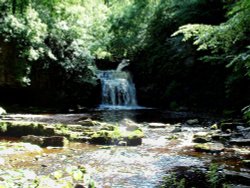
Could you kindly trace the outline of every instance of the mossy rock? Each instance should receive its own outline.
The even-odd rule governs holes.
[[[13,121],[3,121],[1,122],[0,123],[0,133],[5,136],[9,136],[18,137],[29,135],[39,135],[50,136],[55,135],[55,129],[53,126],[46,124],[31,122]]]
[[[215,153],[219,153],[223,151],[224,151],[224,145],[220,143],[205,143],[201,144],[198,144],[194,145],[195,152],[196,151],[200,152]]]
[[[116,145],[120,145],[118,144],[122,141],[124,141],[126,142],[128,146],[132,146],[139,145],[142,143],[142,138],[144,135],[142,131],[141,130],[129,131],[121,131],[118,127],[114,127],[116,128],[112,131],[108,130],[102,130],[98,131],[94,134],[91,136],[90,143],[94,144],[107,145],[112,145],[110,144]]]
[[[204,132],[199,132],[195,134],[194,134],[193,138],[193,142],[196,143],[206,143],[211,141],[211,137],[210,133]]]
[[[114,143],[118,142],[119,138],[121,138],[120,132],[116,131],[101,130],[96,132],[91,136],[90,143],[95,144],[105,145],[116,144]]]

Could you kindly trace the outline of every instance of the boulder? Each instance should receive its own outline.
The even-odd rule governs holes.
[[[206,143],[211,141],[211,135],[207,132],[199,132],[195,134],[194,134],[193,138],[193,142],[196,143]]]
[[[1,107],[0,108],[0,115],[6,115],[7,114],[6,110]]]
[[[195,152],[196,151],[200,152],[215,153],[219,153],[223,151],[224,151],[224,145],[220,143],[201,143],[203,144],[198,144],[194,145]]]
[[[30,142],[30,143],[38,145],[42,147],[46,147],[50,146],[55,147],[62,147],[66,145],[67,143],[67,139],[65,137],[61,136],[55,136],[47,137],[39,136],[29,135],[27,136],[23,136],[22,135],[21,140],[25,142]]]
[[[111,142],[115,142],[117,139],[112,135],[112,131],[104,130],[100,130],[102,131],[98,131],[94,133],[91,137],[89,141],[91,142],[89,143],[103,145],[109,145],[113,143]]]

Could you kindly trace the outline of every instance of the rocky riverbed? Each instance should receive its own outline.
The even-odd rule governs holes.
[[[7,114],[1,118],[1,127],[2,133],[0,151],[0,163],[1,169],[10,169],[22,171],[18,173],[25,174],[22,170],[28,170],[40,177],[46,176],[53,180],[69,178],[65,170],[72,167],[77,173],[82,166],[87,169],[87,177],[91,176],[97,187],[167,187],[166,179],[170,174],[175,173],[179,180],[186,178],[186,187],[193,186],[197,187],[210,185],[207,176],[211,163],[217,164],[217,171],[222,178],[217,183],[233,186],[250,186],[250,176],[249,161],[250,157],[249,138],[250,132],[246,124],[239,120],[215,120],[203,118],[174,118],[166,119],[159,117],[159,121],[145,119],[145,121],[140,121],[132,116],[130,111],[127,115],[124,111],[119,117],[116,111],[116,122],[110,117],[111,120],[104,119],[100,114],[73,114],[37,115]],[[17,130],[17,125],[37,127],[37,129],[20,129],[16,138],[10,138],[5,124]],[[64,140],[58,141],[64,145],[56,145],[52,142],[46,141],[47,138],[62,137],[70,141],[64,144]],[[6,177],[12,177],[0,172],[0,183],[6,183]],[[71,178],[71,186],[79,186],[85,181],[77,181]],[[59,178],[51,176],[59,170],[64,175]],[[129,144],[128,137],[136,139],[135,144]],[[95,142],[90,140],[98,137],[102,138]],[[21,136],[27,136],[23,141],[19,140]],[[137,111],[136,117],[142,117]],[[21,135],[22,131],[27,134]],[[199,178],[205,181],[198,181]],[[86,180],[90,184],[92,183]]]

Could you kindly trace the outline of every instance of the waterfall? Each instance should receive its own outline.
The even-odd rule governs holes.
[[[116,70],[100,70],[98,74],[99,79],[101,80],[102,92],[102,104],[99,106],[102,108],[120,109],[123,108],[137,108],[136,91],[135,86],[132,80],[132,78],[129,72],[121,70],[125,67],[128,66],[128,62],[124,59],[118,66]]]

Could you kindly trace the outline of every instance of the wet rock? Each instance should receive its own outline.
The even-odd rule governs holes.
[[[193,142],[196,143],[206,143],[211,141],[211,135],[207,132],[199,132],[195,134],[194,134],[193,138]]]
[[[221,123],[220,123],[219,127],[220,127],[222,131],[230,130],[233,131],[231,130],[236,130],[238,126],[243,126],[243,127],[247,126],[243,123],[239,122],[223,122]]]
[[[103,130],[98,131],[93,134],[90,139],[89,142],[93,144],[108,145],[119,145],[117,144],[121,141],[125,141],[126,142],[128,146],[140,145],[142,142],[143,133],[141,130],[129,131],[123,131],[116,127],[113,131]]]
[[[243,172],[239,172],[227,170],[223,170],[223,171],[226,181],[229,181],[231,183],[237,184],[250,185],[250,174],[248,173]]]
[[[151,128],[165,128],[168,126],[166,124],[162,123],[148,123],[148,127]]]
[[[52,127],[54,126],[48,124],[44,124],[33,122],[14,121],[1,121],[0,124],[0,133],[1,133],[6,136],[14,136],[19,137],[29,135],[49,135],[54,135],[55,133],[55,127]]]
[[[202,144],[196,144],[194,147],[195,151],[201,152],[214,153],[219,153],[223,151],[224,151],[224,145],[220,143],[204,143]]]
[[[211,141],[211,139],[207,138],[203,137],[205,138],[201,137],[196,137],[198,138],[194,138],[193,141],[195,143],[206,143]]]
[[[228,142],[233,145],[244,146],[250,146],[250,139],[244,139],[239,138],[235,139],[232,139]]]
[[[117,137],[118,139],[118,137],[113,134],[113,131],[101,130],[102,131],[98,131],[92,135],[89,141],[91,142],[89,143],[96,144],[105,145],[109,145],[116,142],[118,143]]]
[[[62,147],[66,145],[67,143],[67,139],[65,137],[59,136],[44,137],[40,136],[28,135],[29,136],[25,136],[21,137],[22,141],[26,142],[30,142],[30,143],[38,145],[42,147],[46,147],[50,146],[57,147]]]
[[[127,146],[135,146],[143,144],[142,143],[142,138],[137,136],[133,136],[135,137],[128,137],[124,138],[124,139],[127,144]]]
[[[240,128],[240,131],[239,131],[245,139],[250,139],[250,128]],[[240,127],[241,127],[241,126],[240,125]]]
[[[191,120],[187,120],[186,123],[189,125],[195,125],[199,124],[199,120],[197,119],[189,119]]]
[[[0,108],[0,115],[6,115],[7,114],[6,110],[1,107]]]

